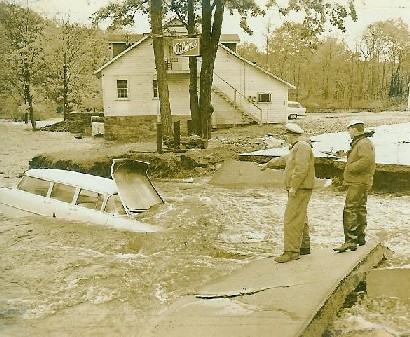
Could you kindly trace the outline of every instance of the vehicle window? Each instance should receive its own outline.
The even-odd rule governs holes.
[[[108,198],[105,210],[107,213],[114,214],[122,215],[126,214],[126,212],[118,195],[113,195]]]
[[[291,103],[290,104],[289,102],[288,107],[295,108],[299,108],[300,107],[299,104]]]
[[[70,203],[72,202],[75,191],[75,187],[57,183],[54,184],[50,197],[65,202]]]
[[[37,178],[26,176],[24,176],[20,182],[17,187],[18,189],[38,195],[45,197],[46,197],[49,189],[50,183],[50,182]]]
[[[104,196],[103,195],[96,192],[81,189],[76,202],[77,205],[91,209],[101,210],[99,209],[101,209],[104,198]]]

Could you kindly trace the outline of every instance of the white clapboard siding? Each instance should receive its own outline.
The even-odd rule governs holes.
[[[183,74],[172,74],[168,73],[168,81],[170,101],[172,115],[184,116],[188,116],[191,114],[190,110],[189,87],[189,73]]]
[[[152,82],[156,75],[153,49],[151,44],[151,40],[147,39],[129,52],[124,54],[102,71],[102,83],[103,89],[104,111],[106,116],[156,115],[157,111],[158,99],[153,97],[153,87]],[[127,80],[129,94],[128,99],[117,99],[117,81],[122,79]]]
[[[220,45],[215,62],[214,89],[212,98],[215,111],[212,121],[214,125],[225,124],[233,125],[247,123],[251,120],[247,115],[251,115],[254,121],[266,123],[286,123],[286,105],[288,98],[288,89],[294,86],[280,79],[276,78],[250,62],[243,59],[226,48]],[[159,114],[159,102],[158,97],[154,97],[153,80],[157,77],[151,38],[147,37],[109,62],[98,71],[102,79],[104,110],[105,116],[154,116]],[[168,79],[171,109],[173,115],[190,116],[189,99],[189,73],[176,73],[168,72]],[[128,99],[117,99],[117,80],[128,80]],[[257,97],[259,93],[271,93],[271,103],[256,103],[259,109],[254,107],[248,100],[249,97]],[[217,84],[216,75],[223,79],[219,83],[225,96],[216,94]],[[233,102],[238,103],[242,109],[235,108]],[[222,86],[225,80],[229,85]],[[248,114],[242,113],[241,109]]]
[[[271,93],[272,99],[270,103],[256,103],[262,109],[263,123],[275,123],[286,122],[286,105],[288,98],[288,92],[289,86],[242,59],[237,57],[224,48],[220,47],[217,53],[214,72],[246,97],[257,97],[258,93]]]
[[[219,125],[237,125],[249,123],[251,120],[244,115],[244,114],[237,110],[225,100],[218,95],[212,92],[212,103],[214,107],[214,111],[211,122],[213,127],[217,127]]]

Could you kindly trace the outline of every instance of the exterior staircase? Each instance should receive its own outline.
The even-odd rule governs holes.
[[[240,92],[221,77],[218,74],[214,73],[214,78],[213,82],[212,91],[220,97],[225,101],[232,107],[237,111],[249,119],[250,122],[255,122],[262,125],[262,111],[260,107],[259,107],[251,101],[248,100],[245,95]]]

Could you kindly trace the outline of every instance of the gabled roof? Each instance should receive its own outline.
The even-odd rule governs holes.
[[[166,29],[172,27],[186,27],[185,25],[179,18],[173,17],[164,23],[163,27]]]
[[[219,42],[222,43],[239,43],[240,41],[239,35],[237,34],[221,34]]]
[[[94,72],[95,76],[96,74],[98,77],[102,70],[109,66],[109,65],[113,63],[131,50],[140,45],[143,41],[147,40],[150,36],[148,35],[144,36],[140,39],[140,40],[133,44],[122,52],[113,58],[101,67]]]
[[[106,36],[106,40],[110,43],[125,43],[129,44],[134,43],[140,40],[144,35],[142,34],[129,34],[125,33],[121,34],[115,33],[108,33]]]
[[[293,89],[296,89],[296,87],[288,82],[274,75],[261,67],[246,59],[242,57],[224,45],[220,41],[219,47],[231,54],[235,57],[241,60],[251,66],[261,71],[270,77],[280,82]],[[150,35],[146,35],[140,40],[125,50],[109,61],[93,73],[99,76],[102,70],[103,70],[127,53],[138,46],[144,41],[151,37]],[[237,34],[226,34],[232,37]]]
[[[271,77],[284,84],[289,87],[293,89],[296,89],[296,87],[290,83],[280,78],[261,67],[254,63],[242,57],[236,53],[231,50],[231,49],[227,47],[222,44],[219,44],[219,48],[220,47],[227,52],[231,54],[244,62],[257,69],[261,71],[270,77]]]

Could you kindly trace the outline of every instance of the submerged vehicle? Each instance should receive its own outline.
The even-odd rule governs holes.
[[[147,176],[148,163],[126,159],[114,159],[111,168],[112,179],[77,172],[58,169],[29,169],[25,173],[16,187],[12,188],[0,188],[0,206],[9,207],[25,212],[46,216],[109,226],[115,228],[141,232],[152,232],[161,231],[160,227],[140,222],[134,216],[163,201]]]

